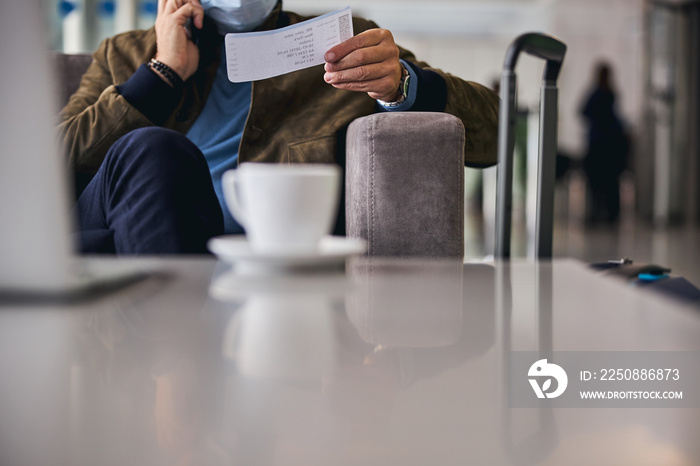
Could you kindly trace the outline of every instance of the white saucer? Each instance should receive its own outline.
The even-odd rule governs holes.
[[[245,236],[239,235],[226,235],[213,238],[208,242],[208,249],[223,261],[249,270],[278,270],[325,267],[343,264],[348,257],[365,252],[366,248],[366,240],[336,236],[327,236],[321,240],[318,250],[313,252],[301,252],[297,251],[260,253],[252,250]]]

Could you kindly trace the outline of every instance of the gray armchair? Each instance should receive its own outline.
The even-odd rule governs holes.
[[[357,119],[348,128],[346,154],[345,199],[347,236],[367,239],[369,256],[417,256],[464,257],[464,210],[463,203],[464,181],[464,128],[460,120],[449,114],[437,113],[407,112],[403,113],[380,113]],[[91,55],[56,54],[55,59],[62,106],[78,88],[81,77],[91,62]]]

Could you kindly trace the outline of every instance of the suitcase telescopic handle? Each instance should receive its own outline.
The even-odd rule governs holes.
[[[526,33],[516,38],[507,51],[501,78],[498,147],[498,175],[497,186],[495,258],[510,259],[511,220],[512,206],[513,152],[515,141],[514,131],[516,118],[516,75],[514,71],[519,55],[524,52],[546,61],[541,92],[540,111],[538,175],[535,254],[537,258],[549,258],[552,254],[553,207],[554,183],[557,143],[558,96],[556,84],[567,47],[564,43],[553,37],[542,33]]]
[[[547,81],[552,81],[556,82],[566,50],[566,45],[554,37],[540,33],[526,33],[516,38],[508,49],[505,60],[504,66],[504,70],[514,71],[519,55],[523,52],[533,56],[547,61],[544,79]]]

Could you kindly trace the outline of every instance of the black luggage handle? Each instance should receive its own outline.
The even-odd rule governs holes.
[[[514,71],[520,53],[524,52],[528,54],[547,61],[544,79],[547,81],[552,81],[556,82],[567,47],[557,39],[551,36],[540,33],[526,33],[516,38],[508,49],[505,60],[504,69]]]
[[[567,47],[564,43],[553,37],[542,33],[526,33],[516,38],[507,51],[501,78],[498,147],[498,168],[496,218],[496,237],[495,258],[508,259],[510,255],[512,196],[514,133],[516,113],[516,76],[514,69],[521,51],[546,60],[540,103],[539,145],[536,238],[535,254],[537,258],[548,258],[552,256],[553,199],[557,141],[558,98],[556,84]]]

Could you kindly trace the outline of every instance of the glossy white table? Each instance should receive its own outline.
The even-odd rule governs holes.
[[[0,305],[0,466],[35,465],[499,465],[522,464],[575,465],[700,465],[700,409],[619,408],[579,409],[508,408],[503,367],[510,351],[700,351],[700,311],[592,273],[582,263],[559,259],[552,264],[514,263],[509,266],[422,261],[350,261],[347,272],[261,278],[236,276],[226,265],[205,259],[143,260],[170,272],[167,279],[152,279],[94,300],[63,305]]]

